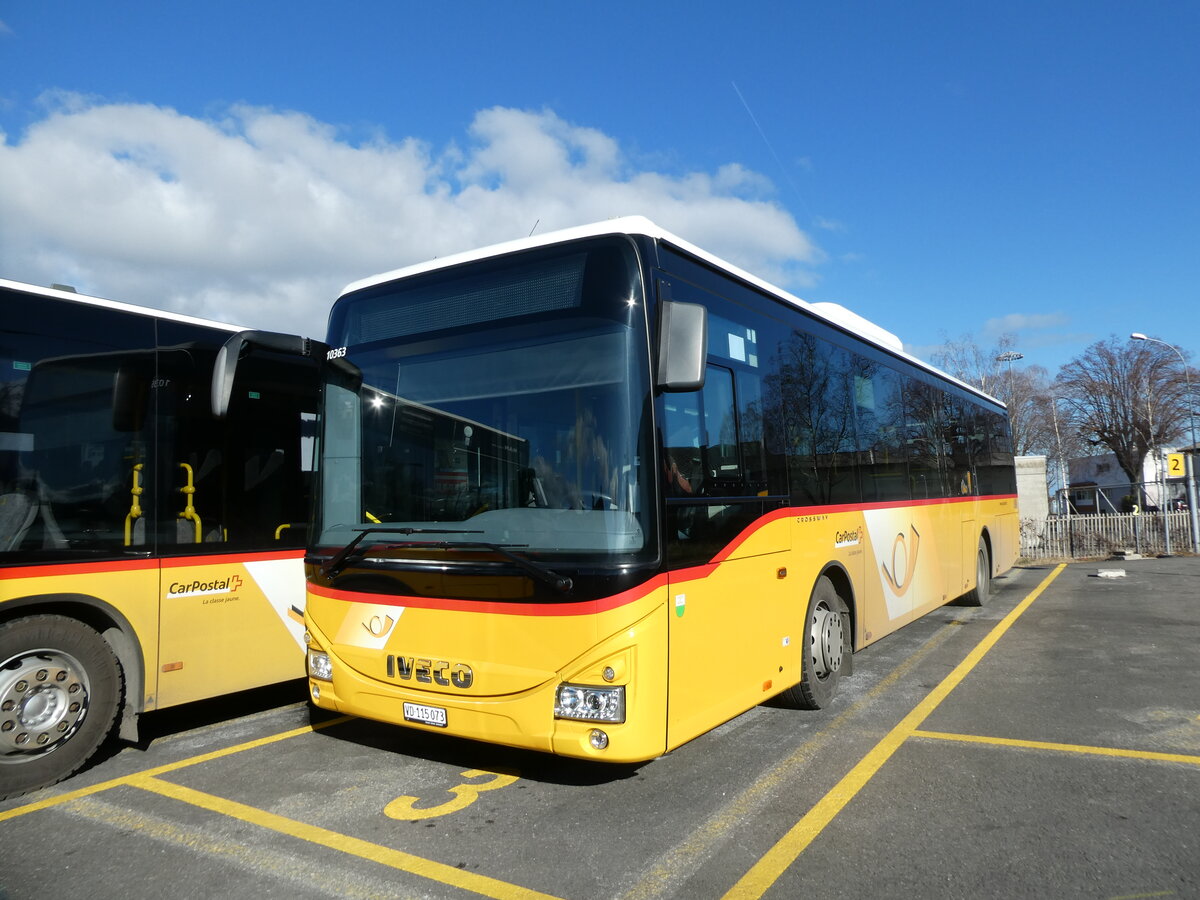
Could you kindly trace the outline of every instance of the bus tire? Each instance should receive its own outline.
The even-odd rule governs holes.
[[[976,555],[976,586],[963,597],[967,605],[982,607],[987,605],[990,599],[991,591],[991,564],[989,551],[985,540],[981,536]]]
[[[100,633],[74,619],[57,615],[35,615],[0,624],[0,800],[53,784],[82,768],[113,730],[123,693],[123,674],[115,654]]]
[[[849,642],[846,638],[845,629],[844,603],[831,580],[826,576],[821,576],[816,582],[807,606],[803,644],[800,683],[786,690],[783,695],[785,702],[797,708],[813,710],[827,707],[835,696],[840,678],[846,665]]]

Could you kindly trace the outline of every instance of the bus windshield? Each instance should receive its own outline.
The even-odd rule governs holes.
[[[322,428],[322,484],[316,538],[319,555],[331,556],[368,529],[380,530],[365,543],[394,542],[396,531],[412,535],[404,542],[451,549],[492,545],[525,555],[552,555],[556,561],[578,557],[581,564],[625,564],[651,551],[647,518],[651,509],[649,397],[644,297],[633,247],[626,241],[609,239],[564,251],[553,248],[365,288],[340,300],[331,317],[330,342],[361,374],[361,384],[329,367]]]

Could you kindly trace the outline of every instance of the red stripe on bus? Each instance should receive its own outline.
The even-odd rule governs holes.
[[[803,507],[787,507],[768,513],[749,525],[713,558],[713,563],[719,563],[731,556],[733,552],[760,529],[766,525],[785,518],[806,516],[861,512],[880,509],[900,509],[904,508],[1010,499],[1016,500],[1017,494],[980,496],[975,495],[947,498],[934,498],[898,502],[894,501],[887,501]]]
[[[70,562],[32,565],[0,568],[0,580],[12,580],[26,578],[53,577],[143,571],[158,568],[180,568],[213,565],[227,565],[281,559],[300,559],[305,554],[303,550],[295,549],[286,551],[270,551],[183,557],[118,560],[95,562]]]
[[[118,560],[89,563],[79,562],[24,566],[0,569],[0,579],[6,580],[23,578],[64,576],[139,571],[158,568],[159,561],[155,559],[139,559],[135,560]]]
[[[301,559],[304,555],[304,549],[291,549],[284,551],[269,551],[222,554],[218,555],[186,557],[187,556],[165,558],[161,560],[163,568],[178,568],[202,565],[223,565],[286,559]]]
[[[339,590],[308,585],[309,593],[329,599],[347,602],[445,611],[499,614],[503,615],[556,617],[590,615],[608,611],[637,602],[667,583],[667,573],[662,573],[642,584],[618,594],[589,601],[554,603],[536,603],[460,600],[418,597],[401,597]]]

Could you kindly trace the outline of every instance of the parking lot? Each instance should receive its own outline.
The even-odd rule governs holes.
[[[0,897],[469,897],[650,898],[923,896],[928,897],[1199,897],[1200,886],[1200,558],[1171,558],[1019,568],[995,583],[996,593],[986,609],[949,605],[859,654],[838,702],[818,713],[765,704],[666,756],[644,765],[612,768],[498,748],[356,720],[311,715],[300,683],[146,717],[144,746],[115,748],[98,765],[53,788],[0,804]]]

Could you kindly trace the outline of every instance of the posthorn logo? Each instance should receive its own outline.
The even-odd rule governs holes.
[[[890,569],[886,562],[881,562],[880,567],[885,580],[897,597],[903,597],[913,582],[917,566],[920,543],[920,535],[914,525],[910,525],[910,542],[901,531],[897,534],[893,545]]]

